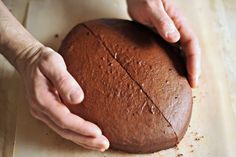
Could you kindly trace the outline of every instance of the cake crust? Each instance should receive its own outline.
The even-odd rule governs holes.
[[[186,72],[183,60],[176,48],[171,46],[157,35],[147,28],[139,24],[127,20],[111,19],[102,19],[85,22],[74,27],[62,42],[59,52],[63,57],[67,66],[68,70],[81,86],[85,94],[85,99],[81,104],[75,105],[66,104],[71,112],[81,117],[98,125],[110,142],[112,148],[132,153],[150,153],[175,146],[183,137],[188,127],[191,115],[192,107],[192,96],[191,89],[185,76]]]

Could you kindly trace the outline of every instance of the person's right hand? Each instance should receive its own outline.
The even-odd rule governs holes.
[[[104,151],[109,148],[109,142],[105,136],[103,136],[101,130],[94,124],[85,120],[78,116],[71,113],[67,107],[65,106],[63,102],[70,104],[78,104],[83,100],[84,96],[82,89],[67,70],[63,58],[56,52],[49,48],[45,47],[30,34],[15,18],[9,11],[5,5],[0,1],[0,51],[18,71],[22,77],[24,81],[26,91],[26,95],[30,105],[32,116],[43,122],[62,137],[86,148]]]
[[[41,46],[35,50],[31,49],[26,51],[34,51],[32,52],[26,52],[21,54],[31,54],[27,57],[18,59],[15,61],[18,62],[19,71],[24,81],[28,100],[31,108],[31,114],[36,118],[43,122],[62,137],[71,141],[83,147],[100,151],[105,151],[109,146],[109,142],[105,136],[103,136],[101,131],[96,125],[81,118],[76,115],[72,114],[69,110],[63,103],[76,104],[80,103],[84,97],[83,91],[79,85],[69,73],[66,68],[63,58],[57,53],[50,48]]]

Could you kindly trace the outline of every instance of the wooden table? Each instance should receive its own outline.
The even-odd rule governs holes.
[[[193,90],[193,95],[197,97],[194,101],[193,113],[191,123],[187,133],[183,140],[177,148],[167,150],[152,154],[140,155],[135,154],[131,155],[119,152],[109,151],[104,153],[100,153],[83,149],[68,141],[66,141],[47,128],[45,125],[31,117],[28,110],[28,105],[24,97],[24,91],[22,82],[14,68],[0,55],[0,156],[5,157],[21,157],[30,156],[34,157],[45,156],[55,157],[66,156],[116,156],[131,156],[135,157],[144,156],[153,156],[157,157],[166,156],[176,157],[179,153],[189,157],[193,156],[216,157],[233,157],[236,152],[236,71],[236,0],[195,0],[191,1],[185,0],[176,0],[175,2],[184,13],[199,37],[203,51],[202,58],[202,72],[200,88]],[[51,37],[55,32],[51,31],[42,35],[41,31],[45,28],[40,25],[35,27],[33,19],[42,20],[51,16],[55,13],[55,8],[59,9],[64,6],[63,1],[47,0],[23,0],[19,1],[15,0],[3,0],[4,2],[17,18],[22,23],[30,30],[32,34],[42,42],[56,49],[60,42],[66,32],[64,32],[57,41]],[[78,21],[98,17],[107,17],[111,16],[126,17],[124,1],[118,0],[108,1],[110,0],[100,0],[99,3],[104,5],[103,7],[93,4],[98,1],[89,0],[83,2],[79,0],[75,3],[83,4],[83,9],[96,7],[96,15],[92,13],[84,15],[79,15]],[[74,23],[77,18],[72,18],[68,23]],[[65,30],[74,25],[66,25]],[[54,9],[49,9],[51,5],[55,5]],[[46,12],[52,13],[45,17]],[[40,26],[42,30],[35,29]],[[60,13],[66,15],[62,10]],[[41,5],[39,10],[37,5]],[[50,24],[45,20],[48,26]],[[113,5],[115,9],[111,9]],[[76,15],[76,11],[72,14]],[[107,8],[104,12],[104,7]],[[195,139],[200,138],[200,140]]]

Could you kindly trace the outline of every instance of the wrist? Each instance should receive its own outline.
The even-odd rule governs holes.
[[[33,63],[40,54],[39,53],[41,49],[45,47],[45,46],[38,42],[30,44],[29,45],[20,52],[19,52],[17,56],[15,56],[14,60],[12,62],[13,65],[20,74],[21,75],[23,75],[25,73],[26,69],[29,65]]]
[[[30,58],[36,54],[37,50],[41,47],[43,47],[43,45],[32,36],[15,18],[9,11],[5,5],[0,1],[0,51],[11,64],[20,72],[24,69],[25,65],[29,59]]]

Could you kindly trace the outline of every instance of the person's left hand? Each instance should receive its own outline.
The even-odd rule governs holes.
[[[198,40],[196,36],[185,20],[182,14],[175,7],[173,3],[169,0],[127,0],[129,16],[136,21],[149,27],[154,27],[157,32],[167,41],[171,43],[174,43],[180,40],[180,43],[183,49],[186,59],[186,65],[188,73],[188,79],[191,87],[197,87],[201,70],[200,66],[201,64],[201,51]]]

